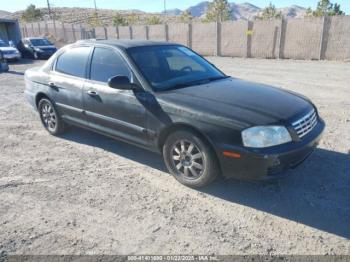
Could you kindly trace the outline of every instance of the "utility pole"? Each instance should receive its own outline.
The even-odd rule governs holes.
[[[94,0],[94,5],[95,11],[97,14],[97,7],[96,0]]]
[[[97,22],[98,20],[98,16],[97,7],[96,0],[94,0],[94,2],[95,14],[94,15]]]
[[[166,0],[164,0],[164,15],[166,16],[167,13],[166,8]]]
[[[47,4],[49,16],[51,19],[51,9],[49,0],[47,0]]]

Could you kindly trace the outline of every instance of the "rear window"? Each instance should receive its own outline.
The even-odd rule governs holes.
[[[59,56],[56,63],[56,67],[55,70],[62,73],[74,76],[83,78],[85,77],[86,67],[91,48],[89,47],[77,47],[68,50]]]

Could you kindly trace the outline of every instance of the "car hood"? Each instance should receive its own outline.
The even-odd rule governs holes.
[[[52,45],[47,45],[49,46],[35,46],[35,48],[39,48],[43,50],[51,50],[56,49],[56,47]]]
[[[16,48],[12,47],[0,47],[0,50],[3,51],[18,51]]]
[[[250,126],[259,125],[265,125],[289,122],[297,116],[303,114],[312,109],[312,104],[307,100],[301,96],[278,88],[262,84],[250,82],[230,77],[226,79],[215,81],[207,84],[192,86],[180,89],[157,93],[158,102],[164,107],[164,110],[169,112],[175,109],[174,113],[186,111],[192,116],[204,121],[214,120],[233,124],[237,127],[245,128]]]

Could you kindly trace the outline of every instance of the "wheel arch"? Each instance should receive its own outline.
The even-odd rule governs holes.
[[[215,156],[218,163],[220,163],[218,157],[217,153],[215,149],[213,141],[206,135],[198,129],[195,127],[189,124],[185,123],[175,123],[163,129],[160,133],[158,140],[158,148],[161,153],[163,149],[163,146],[168,136],[172,133],[176,131],[183,130],[189,130],[197,134],[203,141],[207,143]]]
[[[46,98],[52,102],[52,99],[46,94],[42,92],[40,92],[36,94],[35,98],[35,102],[36,108],[38,108],[39,102],[41,99]]]

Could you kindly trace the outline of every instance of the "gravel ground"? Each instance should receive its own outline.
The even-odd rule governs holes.
[[[160,156],[90,132],[74,128],[62,137],[51,137],[42,127],[37,116],[25,101],[23,93],[23,73],[27,68],[43,63],[26,61],[22,64],[12,64],[10,73],[0,73],[0,148],[0,253],[17,254],[222,254],[350,254],[350,98],[350,63],[334,62],[209,58],[220,68],[227,73],[237,77],[279,86],[299,92],[309,97],[314,101],[327,124],[327,128],[320,146],[304,164],[288,172],[289,176],[277,182],[251,183],[220,179],[210,186],[201,190],[188,189],[176,182],[166,171]]]

